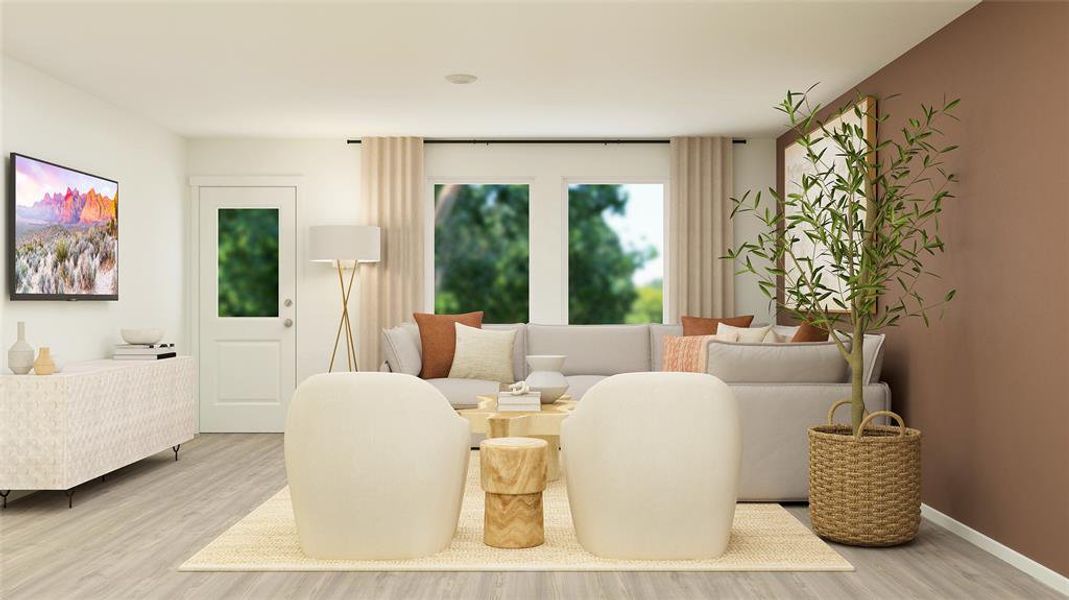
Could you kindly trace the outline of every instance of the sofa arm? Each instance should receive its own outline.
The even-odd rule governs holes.
[[[742,466],[740,474],[739,501],[787,501],[808,499],[808,427],[825,423],[828,410],[834,402],[850,397],[851,385],[847,383],[822,384],[788,383],[781,384],[754,383],[750,384],[728,384],[738,400],[742,445]],[[884,383],[864,385],[864,400],[869,411],[889,410],[891,405],[890,388]],[[841,409],[838,421],[843,422],[848,419],[847,411]]]

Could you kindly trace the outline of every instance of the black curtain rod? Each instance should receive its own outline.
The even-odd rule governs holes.
[[[666,144],[671,141],[666,138],[642,139],[629,138],[617,139],[591,139],[587,138],[571,139],[548,139],[544,138],[528,139],[473,139],[451,138],[426,138],[423,143],[432,144],[556,144],[598,144],[602,145],[619,144]],[[733,144],[746,144],[746,139],[732,139]],[[360,139],[348,139],[347,144],[361,144]]]

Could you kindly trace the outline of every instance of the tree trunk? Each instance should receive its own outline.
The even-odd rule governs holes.
[[[863,419],[865,410],[863,391],[864,383],[863,334],[859,334],[855,331],[851,345],[850,357],[848,361],[851,371],[851,419],[852,431],[857,433]]]

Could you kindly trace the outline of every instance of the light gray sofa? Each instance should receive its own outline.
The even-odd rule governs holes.
[[[728,383],[739,402],[743,447],[739,499],[751,501],[791,501],[808,499],[808,450],[807,427],[824,422],[830,404],[850,396],[849,369],[832,343],[802,344],[749,344],[710,342],[708,371]],[[593,384],[609,376],[621,373],[660,370],[664,337],[683,335],[680,325],[483,325],[495,329],[514,328],[518,331],[513,359],[517,380],[526,375],[525,354],[562,354],[568,357],[562,370],[570,385],[569,394],[578,401]],[[419,331],[414,325],[406,324],[383,333],[384,370],[419,374]],[[866,373],[865,402],[870,411],[890,409],[890,389],[880,381],[883,336],[865,336]],[[500,387],[498,382],[442,378],[427,380],[444,394],[454,406],[470,405],[477,395],[494,395]],[[775,327],[776,332],[788,336],[794,333],[791,327]]]

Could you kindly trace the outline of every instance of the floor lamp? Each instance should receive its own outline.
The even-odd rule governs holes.
[[[343,225],[339,226],[313,226],[310,231],[310,256],[312,261],[332,263],[336,266],[341,295],[341,315],[331,356],[328,372],[333,371],[339,344],[344,336],[348,371],[358,371],[357,359],[348,307],[349,301],[358,270],[359,263],[374,263],[380,260],[381,253],[380,228],[373,226]],[[345,276],[346,269],[351,269],[347,283]]]

